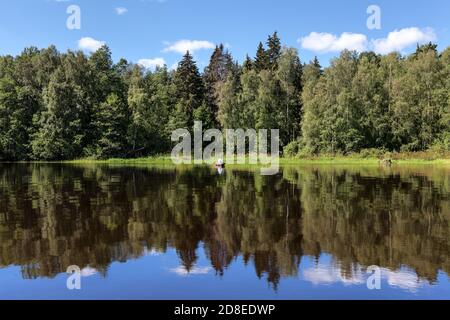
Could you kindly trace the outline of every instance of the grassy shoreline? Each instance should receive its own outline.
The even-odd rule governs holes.
[[[417,152],[415,153],[390,153],[380,156],[357,154],[349,155],[345,156],[341,155],[324,155],[305,157],[281,157],[279,161],[280,165],[303,165],[307,164],[322,165],[380,165],[383,159],[389,159],[393,165],[450,165],[450,153]],[[128,159],[116,158],[101,160],[90,158],[85,158],[62,161],[28,161],[8,162],[11,163],[54,163],[77,164],[98,164],[121,165],[166,165],[171,166],[175,165],[169,155],[164,155],[160,156],[154,156],[139,158]],[[246,156],[245,164],[233,163],[235,164],[227,163],[227,167],[256,166],[266,166],[262,163],[254,164],[250,164]],[[183,166],[190,166],[188,163]],[[0,162],[1,163],[9,163],[7,162]]]
[[[280,158],[280,165],[320,164],[329,165],[379,165],[383,159],[372,157],[365,158],[356,156],[317,156],[319,157],[303,158]],[[106,160],[86,159],[82,159],[58,162],[58,163],[81,164],[114,164],[118,165],[137,164],[174,165],[170,157],[168,156],[159,156],[155,157],[151,157],[131,159],[110,159]],[[411,157],[412,158],[402,158],[399,159],[391,158],[392,164],[407,164],[409,165],[414,164],[423,165],[427,164],[440,165],[450,165],[450,158],[423,159]],[[264,164],[249,164],[248,161],[244,164],[228,164],[228,166],[261,166]]]

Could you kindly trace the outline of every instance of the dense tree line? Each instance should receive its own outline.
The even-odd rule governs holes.
[[[359,151],[368,148],[374,148],[398,151],[421,151],[437,145],[448,150],[450,138],[450,47],[439,55],[435,45],[428,44],[417,48],[415,53],[407,57],[403,57],[396,53],[382,56],[369,52],[358,55],[353,52],[344,51],[340,56],[332,61],[329,68],[322,70],[316,61],[306,66],[303,77],[304,87],[302,94],[304,119],[303,120],[301,145],[307,153],[330,152],[341,152],[346,153]]]
[[[0,160],[59,160],[85,157],[100,158],[122,157],[126,158],[168,153],[173,145],[169,136],[175,128],[192,128],[194,121],[203,121],[203,128],[231,128],[280,129],[281,144],[287,154],[351,153],[370,148],[400,151],[421,151],[436,145],[448,150],[450,137],[450,47],[440,54],[433,44],[418,47],[415,53],[406,57],[393,53],[382,57],[371,52],[359,53],[345,51],[326,68],[322,68],[317,60],[302,65],[296,49],[283,47],[276,32],[264,43],[259,44],[255,58],[247,57],[241,66],[222,45],[216,47],[204,72],[200,72],[191,54],[187,51],[176,70],[169,70],[165,67],[150,71],[122,59],[114,64],[109,48],[105,46],[88,56],[81,52],[59,53],[54,46],[46,49],[27,48],[19,56],[0,56]]]

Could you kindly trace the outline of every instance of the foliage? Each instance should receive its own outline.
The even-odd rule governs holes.
[[[200,72],[191,54],[187,51],[176,70],[170,71],[165,67],[148,70],[122,59],[114,64],[109,47],[105,46],[88,56],[81,52],[60,53],[52,46],[46,49],[26,48],[19,56],[0,56],[0,161],[41,160],[65,160],[85,157],[101,159],[110,158],[136,158],[170,153],[173,146],[170,137],[173,130],[181,128],[192,130],[194,121],[202,121],[204,130],[213,128],[226,129],[280,129],[281,146],[286,155],[308,157],[326,154],[340,154],[347,155],[359,153],[364,157],[376,157],[385,152],[426,152],[445,154],[449,151],[450,131],[450,47],[439,54],[434,43],[418,46],[417,51],[408,56],[392,53],[384,56],[369,52],[359,53],[344,51],[324,69],[316,58],[308,64],[302,64],[296,49],[283,46],[276,31],[264,42],[259,43],[255,58],[251,59],[248,55],[240,66],[223,44],[216,47],[204,72]]]

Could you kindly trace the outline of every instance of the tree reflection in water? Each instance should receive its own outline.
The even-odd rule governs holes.
[[[284,167],[278,176],[260,176],[259,172],[227,170],[221,175],[209,168],[183,168],[83,166],[50,164],[2,164],[0,170],[0,266],[21,265],[23,278],[53,277],[65,271],[69,265],[94,268],[105,276],[112,262],[139,258],[151,250],[161,252],[174,247],[186,272],[190,272],[196,264],[198,247],[202,244],[211,263],[218,276],[223,275],[236,257],[242,256],[245,262],[253,264],[258,277],[266,277],[275,288],[282,277],[296,276],[303,256],[312,256],[318,258],[324,253],[331,255],[342,279],[357,279],[360,266],[378,265],[394,272],[405,265],[413,270],[421,280],[435,282],[439,271],[450,272],[450,173],[448,168],[419,167],[399,168],[358,167],[354,168],[322,166]]]

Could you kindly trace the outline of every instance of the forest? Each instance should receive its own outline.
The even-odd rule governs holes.
[[[370,52],[344,51],[325,68],[321,66],[317,58],[308,63],[302,62],[296,49],[283,46],[277,32],[258,44],[255,58],[247,56],[243,63],[238,63],[223,45],[218,45],[212,54],[209,65],[201,72],[189,51],[185,54],[174,71],[164,67],[149,70],[125,60],[113,61],[110,50],[106,45],[89,55],[79,51],[60,52],[53,46],[45,49],[27,48],[18,56],[0,56],[0,161],[132,158],[168,154],[175,143],[170,140],[172,130],[180,128],[192,129],[194,121],[203,121],[203,128],[280,129],[281,147],[285,156],[302,156],[326,154],[339,154],[346,155],[376,150],[382,152],[411,152],[431,150],[450,151],[450,47],[440,52],[434,44],[418,45],[415,52],[406,56],[399,53],[380,55]]]

